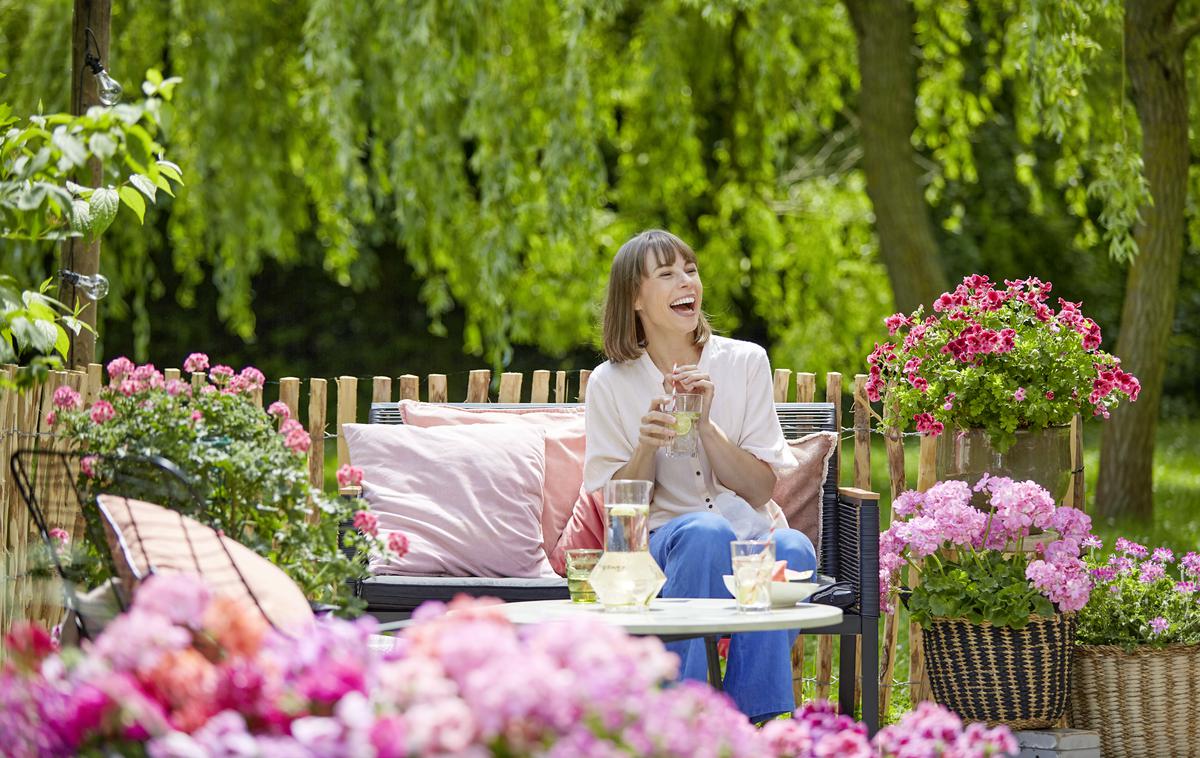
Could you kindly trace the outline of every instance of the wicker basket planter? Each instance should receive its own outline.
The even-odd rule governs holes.
[[[1053,726],[1066,712],[1074,639],[1074,618],[1070,615],[1059,615],[1052,618],[1033,617],[1027,626],[1019,630],[959,619],[935,618],[922,634],[928,676],[935,701],[955,711],[965,720],[987,722],[989,726],[1003,723],[1015,729],[1035,729]]]
[[[1200,645],[1172,645],[1162,648],[1145,648],[1127,652],[1118,646],[1078,646],[1074,657],[1070,704],[1070,718],[1073,726],[1100,732],[1102,752],[1104,756],[1175,756],[1194,755],[1200,748]]]

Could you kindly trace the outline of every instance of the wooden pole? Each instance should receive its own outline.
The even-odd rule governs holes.
[[[471,403],[485,403],[489,402],[488,396],[491,377],[491,371],[486,369],[479,369],[475,370],[471,370],[469,374],[467,395],[466,402]]]
[[[554,403],[564,403],[568,402],[567,393],[567,372],[563,370],[558,370],[555,375],[555,384]]]
[[[310,381],[308,413],[308,429],[310,437],[309,464],[309,480],[311,485],[319,490],[324,488],[324,438],[327,410],[327,379],[313,377]]]
[[[788,393],[790,388],[791,370],[780,368],[774,370],[773,379],[773,398],[775,403],[783,403],[788,401]]]
[[[340,376],[337,381],[337,462],[339,467],[351,463],[343,428],[344,424],[355,423],[357,416],[357,378],[353,376]]]
[[[446,403],[448,400],[447,376],[444,374],[430,374],[428,377],[428,401],[431,403]]]
[[[814,402],[816,394],[816,377],[815,373],[807,372],[798,372],[796,375],[796,384],[797,388],[796,397],[796,402]]]
[[[501,376],[499,391],[499,402],[511,404],[519,403],[523,379],[523,375],[518,372],[504,372]]]
[[[85,58],[89,43],[87,29],[91,29],[101,62],[107,67],[111,66],[110,57],[111,0],[74,0],[72,32],[72,57],[71,114],[83,115],[89,107],[99,104],[96,78],[91,70],[85,67]],[[99,273],[100,239],[89,242],[79,236],[65,241],[61,248],[61,263],[63,269],[90,276]],[[85,327],[76,333],[68,330],[69,348],[67,366],[83,369],[95,360],[95,334]],[[63,284],[58,297],[70,308],[83,306],[78,318],[94,329],[97,323],[98,302],[84,296],[76,287]],[[88,164],[87,177],[78,177],[78,183],[94,187],[100,186],[103,179],[102,165],[99,159],[93,157]]]
[[[586,403],[586,390],[589,379],[590,378],[591,370],[584,369],[579,372],[579,382],[578,403]]]
[[[392,379],[387,376],[374,376],[372,390],[372,403],[384,403],[391,402],[392,396]]]
[[[535,370],[532,375],[531,398],[531,403],[549,403],[550,370]]]
[[[289,410],[291,418],[299,420],[299,415],[300,379],[296,377],[281,377],[280,382],[279,399]]]
[[[407,374],[399,377],[399,387],[400,399],[405,400],[419,401],[419,376]]]

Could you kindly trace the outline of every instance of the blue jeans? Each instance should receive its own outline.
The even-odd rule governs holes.
[[[736,537],[728,522],[713,512],[696,512],[677,517],[650,533],[650,551],[668,578],[660,596],[681,598],[729,598],[721,576],[732,573],[730,544]],[[778,631],[732,634],[723,686],[741,711],[755,721],[794,710],[790,651],[798,632]],[[789,568],[800,571],[816,569],[816,558],[812,542],[801,532],[790,529],[777,529],[774,534],[777,560],[787,560]],[[681,658],[681,677],[707,681],[707,661],[703,638],[667,644]]]

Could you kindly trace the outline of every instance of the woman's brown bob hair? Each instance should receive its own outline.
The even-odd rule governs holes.
[[[656,266],[673,265],[677,256],[682,256],[687,263],[696,263],[696,254],[686,243],[671,233],[660,230],[646,230],[627,241],[618,251],[611,266],[603,317],[603,345],[606,356],[615,363],[636,360],[644,352],[645,332],[634,306],[646,271],[646,259],[650,254],[654,254]],[[700,313],[697,327],[694,333],[694,344],[703,345],[711,337],[712,329],[705,315]]]

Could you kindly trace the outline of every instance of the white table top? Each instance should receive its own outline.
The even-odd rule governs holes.
[[[700,635],[810,628],[836,624],[842,620],[842,609],[826,605],[800,603],[793,607],[777,608],[757,613],[738,613],[734,599],[705,599],[655,598],[645,612],[606,612],[600,604],[579,604],[566,600],[550,600],[507,603],[496,607],[512,622],[518,624],[534,624],[586,617],[617,626],[634,635]]]

